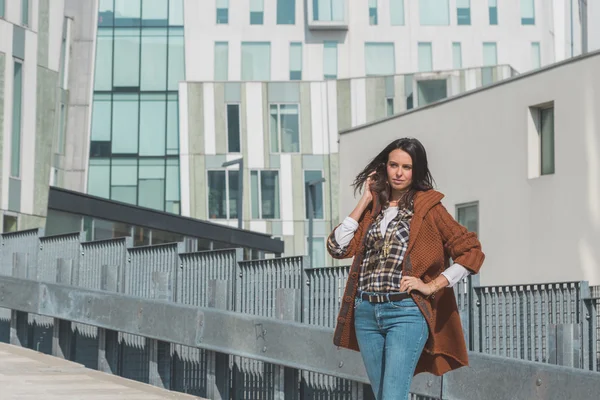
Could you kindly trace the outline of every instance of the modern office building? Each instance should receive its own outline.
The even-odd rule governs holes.
[[[464,0],[310,0],[250,0],[246,2],[179,0],[0,0],[1,51],[6,55],[0,66],[3,145],[2,204],[9,230],[43,224],[48,185],[190,217],[237,226],[238,163],[224,168],[223,163],[243,159],[242,226],[284,239],[286,254],[306,254],[308,231],[306,182],[325,178],[325,183],[316,183],[314,236],[317,265],[325,264],[324,237],[340,219],[338,132],[495,82],[582,52],[587,47],[585,2],[558,1],[522,0],[505,4],[491,0],[483,2]],[[39,104],[36,112],[25,106],[23,117],[13,113],[13,71],[13,48],[22,29],[36,56],[22,63],[36,77],[24,78],[23,104]],[[19,179],[8,171],[16,120],[21,121],[23,177]],[[47,91],[38,84],[51,70],[57,78]],[[21,19],[24,8],[31,17],[30,23]],[[15,185],[21,185],[22,196],[17,200]]]
[[[478,232],[487,258],[481,274],[481,284],[505,285],[541,282],[589,281],[590,285],[600,285],[600,121],[598,111],[600,104],[600,50],[585,56],[565,61],[525,74],[425,107],[366,126],[340,132],[340,213],[348,213],[356,203],[346,185],[369,159],[397,136],[398,131],[409,131],[422,141],[428,152],[429,164],[438,189],[446,195],[443,202],[449,212],[470,229]],[[469,110],[469,118],[465,118],[465,110]]]

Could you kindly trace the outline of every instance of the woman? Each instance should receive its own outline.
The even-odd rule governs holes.
[[[432,189],[433,180],[428,167],[425,149],[417,139],[407,138],[393,141],[367,165],[354,181],[355,192],[363,187],[363,194],[354,210],[328,237],[328,251],[335,259],[354,257],[346,287],[334,335],[334,343],[338,346],[360,351],[376,400],[403,400],[408,398],[413,374],[426,371],[438,375],[468,364],[467,352],[452,286],[469,274],[478,273],[484,259],[480,243],[475,235],[456,222],[440,202],[444,195]]]

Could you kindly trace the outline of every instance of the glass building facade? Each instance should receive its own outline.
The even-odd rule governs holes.
[[[184,60],[183,0],[100,0],[99,5],[94,84],[88,187],[89,194],[172,213],[180,214],[179,158],[178,84],[185,79]]]

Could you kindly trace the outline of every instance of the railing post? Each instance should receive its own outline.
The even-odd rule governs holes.
[[[74,354],[73,347],[74,343],[73,336],[72,325],[70,321],[66,321],[58,318],[53,318],[52,355],[67,360],[71,360]],[[60,258],[57,259],[56,272],[56,283],[68,285],[72,285],[73,264],[73,260]]]
[[[478,289],[480,286],[480,277],[478,273],[477,275],[471,275],[469,281],[468,293],[469,313],[469,342],[467,342],[468,349],[471,351],[481,351],[481,331],[480,333],[481,325],[481,301]]]
[[[580,316],[582,328],[581,336],[582,352],[582,368],[591,370],[592,371],[597,371],[596,352],[596,316],[595,303],[592,297],[592,292],[588,282],[583,280],[580,284]]]
[[[289,321],[299,321],[301,313],[301,293],[299,289],[280,288],[276,290],[276,318]],[[279,366],[275,366],[274,371],[274,400],[287,400],[296,399],[296,394],[299,389],[299,371],[295,369]]]
[[[119,349],[118,332],[102,328],[98,328],[98,370],[103,372],[118,375],[118,359]],[[102,265],[101,270],[101,291],[117,292],[119,287],[120,267],[117,265]]]
[[[229,355],[212,351],[206,351],[207,363],[207,375],[206,396],[211,399],[216,400],[225,400],[229,399]],[[228,292],[229,282],[226,280],[217,280],[211,279],[208,283],[208,302],[207,306],[221,310],[229,310],[229,296]]]
[[[28,313],[15,310],[11,310],[10,333],[10,344],[27,348],[29,345],[29,336]],[[28,254],[24,253],[13,253],[12,268],[12,274],[14,277],[26,279],[28,278]]]
[[[576,368],[581,368],[581,353],[580,324],[550,324],[548,327],[548,362],[552,364]]]
[[[162,388],[169,389],[171,384],[171,358],[170,343],[147,338],[146,342],[149,347],[150,360],[149,365],[149,383],[155,386]],[[166,301],[173,301],[173,287],[172,276],[170,272],[158,271],[152,272],[152,280],[153,284],[152,289],[154,299]]]

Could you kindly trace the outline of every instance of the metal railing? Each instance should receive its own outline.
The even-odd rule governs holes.
[[[349,267],[305,268],[305,257],[297,257],[244,261],[242,251],[237,249],[187,253],[181,243],[132,248],[131,237],[84,243],[79,234],[44,237],[42,229],[0,235],[0,274],[109,292],[196,307],[212,307],[260,317],[278,318],[327,329],[334,328]],[[176,390],[207,397],[226,389],[232,391],[234,398],[273,398],[274,393],[299,393],[301,398],[344,399],[369,397],[368,385],[328,372],[324,374],[317,370],[294,371],[258,358],[221,354],[181,343],[167,343],[134,334],[125,330],[118,332],[84,324],[79,321],[70,322],[0,309],[0,340],[9,341],[11,324],[23,345],[77,361],[87,366]],[[477,275],[461,282],[454,288],[466,340],[471,350],[507,357],[598,370],[599,364],[597,325],[600,289],[589,289],[586,282],[493,287],[480,287]],[[219,382],[219,373],[231,376],[231,381]],[[421,390],[420,395],[433,395],[433,391]]]

